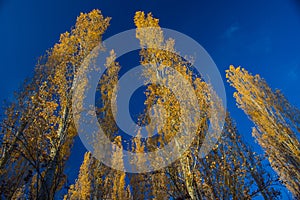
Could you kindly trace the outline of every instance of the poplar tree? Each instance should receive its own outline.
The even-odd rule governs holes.
[[[252,75],[246,70],[240,67],[230,66],[226,74],[228,81],[236,90],[234,94],[237,104],[247,115],[252,120],[255,125],[252,134],[265,151],[272,167],[278,174],[281,180],[297,199],[300,197],[300,172],[299,168],[300,164],[300,144],[299,139],[300,123],[300,111],[289,103],[282,93],[278,90],[274,91],[269,87],[265,80],[258,75]]]
[[[24,87],[21,92],[17,96],[18,102],[7,109],[7,117],[2,124],[2,131],[3,137],[0,163],[1,177],[3,187],[8,187],[3,175],[7,173],[11,169],[16,172],[20,169],[18,162],[20,162],[22,167],[26,167],[28,172],[20,172],[16,176],[25,177],[23,182],[18,181],[13,184],[22,184],[18,187],[25,187],[27,198],[36,199],[53,199],[56,192],[62,187],[66,180],[64,173],[64,166],[69,156],[74,137],[77,133],[72,121],[71,103],[71,99],[73,91],[73,80],[76,79],[76,72],[83,60],[100,41],[102,36],[109,24],[110,18],[104,18],[99,10],[94,10],[87,14],[81,13],[77,20],[75,27],[69,32],[61,34],[59,43],[55,44],[41,59],[41,61],[36,67],[34,76],[28,83],[24,83]],[[2,194],[7,198],[12,194]]]

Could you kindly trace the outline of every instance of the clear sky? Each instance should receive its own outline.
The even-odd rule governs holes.
[[[179,31],[193,38],[205,48],[214,60],[225,81],[225,70],[231,64],[242,66],[254,74],[259,73],[269,84],[273,89],[277,88],[282,90],[293,105],[300,106],[300,0],[294,0],[192,0],[179,1],[163,0],[53,0],[49,1],[33,0],[0,0],[0,84],[0,101],[11,99],[14,91],[18,89],[24,79],[32,75],[37,58],[58,41],[60,33],[70,30],[80,12],[88,12],[95,8],[100,9],[104,15],[112,17],[111,25],[104,37],[105,38],[120,32],[134,27],[133,18],[135,11],[142,10],[146,12],[152,12],[155,17],[159,18],[161,26]],[[233,90],[225,83],[227,95],[228,108],[233,117],[237,121],[239,130],[250,144],[257,148],[254,144],[250,129],[252,125],[242,111],[236,108],[234,99],[232,97]]]

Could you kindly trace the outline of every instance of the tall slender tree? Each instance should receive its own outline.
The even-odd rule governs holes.
[[[78,18],[74,29],[61,35],[60,42],[50,49],[37,66],[34,76],[30,82],[24,84],[24,88],[18,96],[18,103],[7,110],[8,115],[2,124],[2,130],[3,136],[0,164],[1,172],[7,170],[8,166],[12,166],[17,173],[19,166],[13,163],[21,162],[23,166],[27,167],[28,171],[24,173],[26,177],[24,179],[25,191],[29,193],[27,198],[49,199],[53,199],[57,190],[61,188],[64,182],[64,166],[68,158],[76,131],[72,122],[71,101],[73,90],[73,81],[76,77],[77,68],[81,65],[83,60],[90,52],[93,48],[99,44],[102,35],[108,26],[110,19],[104,18],[99,10],[94,10],[87,14],[81,14]],[[16,154],[18,158],[14,158]]]
[[[271,165],[279,175],[281,180],[293,194],[295,198],[300,198],[300,172],[299,168],[300,164],[300,143],[299,141],[300,111],[289,103],[279,90],[273,91],[268,85],[265,80],[258,75],[252,75],[244,69],[239,67],[230,66],[226,74],[228,81],[237,91],[234,95],[238,105],[248,116],[252,120],[256,126],[253,130],[253,135],[266,152]]]

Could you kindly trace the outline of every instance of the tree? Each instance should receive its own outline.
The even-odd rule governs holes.
[[[64,165],[69,156],[74,137],[77,133],[72,122],[71,101],[73,90],[73,81],[76,77],[76,72],[83,60],[90,52],[101,41],[101,37],[108,26],[110,19],[102,16],[100,10],[94,10],[87,14],[82,14],[77,18],[77,22],[74,29],[61,35],[60,42],[53,47],[41,60],[41,63],[37,65],[35,74],[30,82],[24,84],[24,88],[17,97],[19,100],[17,104],[9,109],[7,118],[2,125],[2,131],[4,136],[2,144],[2,155],[0,161],[1,171],[12,165],[15,171],[19,171],[19,166],[13,163],[20,162],[31,170],[31,175],[24,178],[25,190],[29,198],[49,199],[53,199],[55,194],[63,185],[65,180],[64,172]],[[13,159],[18,154],[17,161]],[[21,176],[21,173],[15,176]]]
[[[265,150],[272,167],[279,175],[281,180],[293,194],[295,198],[300,198],[300,172],[299,168],[300,164],[300,148],[299,136],[300,114],[299,110],[290,104],[279,90],[273,91],[267,84],[265,80],[258,75],[254,76],[244,69],[239,67],[230,66],[230,67],[226,75],[229,83],[238,91],[234,93],[238,106],[249,116],[256,126],[253,130],[252,134],[263,148]]]
[[[80,171],[75,185],[71,185],[69,191],[68,195],[65,196],[65,199],[90,199],[93,191],[94,190],[92,181],[93,177],[92,177],[95,166],[95,161],[92,157],[90,152],[86,152],[84,156],[84,160],[80,168]]]
[[[56,99],[60,107],[58,114],[60,118],[58,122],[58,126],[55,137],[56,141],[56,145],[51,148],[50,153],[51,160],[45,173],[44,178],[46,187],[42,187],[40,194],[40,198],[44,198],[49,190],[51,194],[54,194],[52,185],[56,175],[56,168],[61,156],[66,154],[65,149],[68,153],[70,145],[68,141],[72,140],[72,136],[68,137],[69,132],[68,129],[71,125],[72,116],[71,112],[71,108],[73,89],[73,80],[76,80],[76,70],[82,63],[84,58],[98,45],[101,40],[101,37],[109,25],[109,18],[104,18],[98,10],[94,10],[87,14],[82,14],[77,18],[77,22],[74,29],[70,33],[66,33],[61,36],[59,44],[55,45],[53,49],[50,52],[46,64],[50,68],[55,66],[55,70],[50,80],[56,89]]]

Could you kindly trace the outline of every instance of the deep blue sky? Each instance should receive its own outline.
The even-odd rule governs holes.
[[[24,79],[32,75],[37,58],[58,41],[60,33],[70,30],[80,12],[88,12],[95,8],[101,9],[104,15],[112,17],[111,25],[104,37],[105,38],[117,33],[134,27],[133,18],[135,11],[142,10],[147,12],[151,11],[160,21],[161,26],[179,31],[195,39],[207,50],[215,62],[225,79],[225,70],[230,64],[241,65],[253,73],[258,73],[267,80],[271,87],[281,89],[293,105],[300,106],[300,0],[294,0],[210,0],[187,0],[183,1],[157,0],[60,0],[43,1],[39,0],[0,0],[0,62],[0,101],[12,98],[13,91],[17,90]],[[252,125],[241,111],[236,108],[234,99],[232,97],[233,90],[225,83],[229,110],[237,122],[240,130],[248,142],[254,145],[250,130]]]

